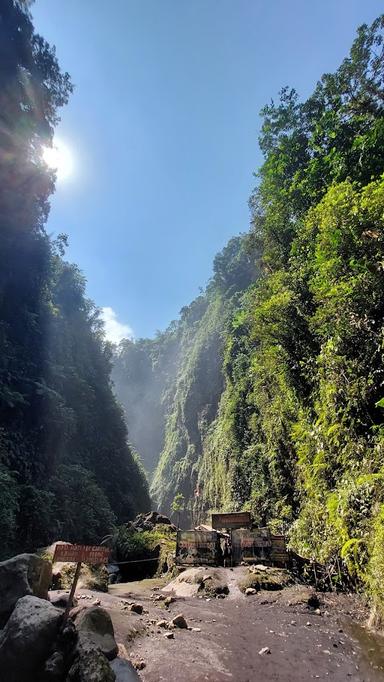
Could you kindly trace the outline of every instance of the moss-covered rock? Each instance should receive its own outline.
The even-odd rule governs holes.
[[[292,576],[287,570],[270,567],[251,567],[238,581],[238,587],[244,594],[247,588],[253,588],[257,590],[281,590],[288,585],[292,584],[293,580]]]

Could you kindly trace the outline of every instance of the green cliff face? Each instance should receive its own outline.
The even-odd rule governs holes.
[[[152,341],[122,342],[116,355],[113,375],[118,396],[124,406],[131,442],[143,457],[144,464],[152,477],[152,494],[156,505],[166,513],[170,512],[172,500],[177,492],[182,492],[189,504],[183,515],[190,520],[204,446],[210,427],[216,418],[220,399],[224,388],[224,378],[222,368],[226,334],[243,292],[255,278],[256,266],[251,241],[248,236],[234,238],[215,259],[213,276],[205,292],[189,306],[182,309],[180,319]]]
[[[323,76],[310,97],[302,103],[294,90],[282,89],[279,102],[264,107],[260,145],[266,159],[258,173],[258,184],[251,198],[252,224],[250,234],[232,243],[215,262],[214,277],[204,293],[167,332],[175,344],[174,362],[161,391],[162,424],[152,457],[153,468],[152,493],[157,503],[167,512],[175,493],[182,492],[186,499],[185,522],[202,520],[210,510],[250,510],[257,521],[288,533],[293,548],[318,560],[344,564],[358,583],[362,581],[380,604],[380,586],[384,578],[384,470],[383,466],[384,380],[383,358],[384,318],[384,91],[383,16],[370,27],[361,26],[350,53],[336,73]]]

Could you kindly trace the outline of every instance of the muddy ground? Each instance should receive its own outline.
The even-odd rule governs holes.
[[[133,663],[144,668],[139,671],[140,678],[147,682],[165,681],[170,682],[223,682],[230,679],[236,682],[270,682],[277,680],[288,682],[307,682],[312,679],[339,682],[384,682],[384,639],[369,632],[362,626],[367,613],[357,597],[331,594],[320,595],[320,614],[306,603],[307,594],[300,585],[274,592],[264,591],[245,597],[236,587],[236,583],[243,568],[233,570],[221,569],[230,587],[230,594],[223,599],[194,596],[178,597],[168,608],[158,596],[165,585],[165,580],[148,580],[111,586],[109,595],[84,590],[78,603],[90,605],[95,598],[110,612],[114,624],[116,639]],[[174,639],[166,639],[164,629],[155,625],[162,619],[169,621],[179,613],[183,614],[189,626],[200,630],[174,629]],[[142,614],[131,613],[124,600],[140,603],[145,608]],[[268,653],[259,653],[267,647]]]

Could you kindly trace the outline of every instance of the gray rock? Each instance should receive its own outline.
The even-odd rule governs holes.
[[[188,626],[183,614],[179,614],[173,618],[171,622],[171,624],[175,626],[175,627],[182,628],[186,629]]]
[[[30,682],[34,679],[38,679],[37,675],[51,652],[53,644],[57,636],[63,613],[46,601],[29,595],[20,598],[5,627],[0,634],[0,664],[1,678],[9,682]]]
[[[134,682],[140,679],[140,678],[132,664],[128,660],[118,657],[110,663],[110,665],[116,677],[116,682]]]
[[[48,599],[48,591],[52,577],[52,570],[51,563],[33,554],[22,554],[0,563],[0,627],[2,627],[6,622],[19,599],[27,595],[32,595],[44,599]]]
[[[110,660],[117,656],[118,648],[114,636],[114,628],[109,613],[104,609],[96,606],[84,610],[79,614],[76,620],[76,627],[81,641],[88,640],[92,645],[98,649]]]
[[[247,595],[247,596],[256,594],[257,590],[255,588],[249,587],[245,589],[245,595]]]
[[[142,614],[143,612],[143,607],[142,605],[137,603],[133,603],[129,607],[131,611],[138,614]]]
[[[168,621],[164,619],[162,619],[156,623],[157,627],[166,628],[168,627]]]
[[[164,515],[160,514],[159,513],[156,520],[156,524],[173,525],[170,519]]]
[[[76,650],[76,656],[65,682],[115,682],[116,676],[103,653],[99,649],[94,647],[93,643],[89,640],[85,638],[80,638]]]

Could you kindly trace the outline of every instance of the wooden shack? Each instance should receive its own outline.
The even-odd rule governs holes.
[[[212,526],[201,525],[192,530],[184,531],[179,530],[177,534],[176,553],[176,563],[182,565],[188,565],[192,566],[201,565],[217,566],[223,563],[223,545],[227,544],[230,550],[228,558],[231,565],[238,565],[244,562],[249,563],[259,563],[284,567],[289,565],[289,557],[284,536],[271,534],[270,530],[265,527],[253,527],[250,512],[234,512],[222,514],[212,514]]]

